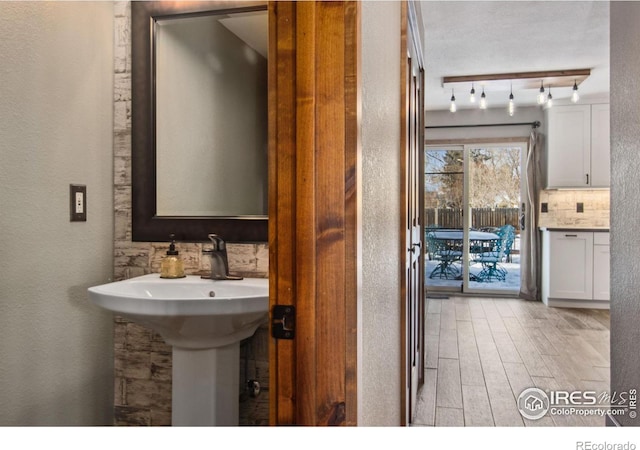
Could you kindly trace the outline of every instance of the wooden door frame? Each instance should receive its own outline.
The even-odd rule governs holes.
[[[296,310],[295,339],[270,341],[270,424],[325,425],[357,425],[357,316],[359,256],[358,239],[358,215],[360,139],[359,132],[360,98],[360,4],[348,1],[316,2],[271,1],[269,5],[269,264],[270,309],[277,305],[292,305]]]
[[[424,67],[421,41],[422,31],[421,17],[413,0],[403,0],[401,6],[401,44],[400,61],[401,117],[400,150],[401,184],[402,188],[399,214],[404,218],[407,214],[411,176],[409,172],[409,161],[411,148],[410,121],[416,121],[418,129],[417,141],[422,147],[417,156],[418,166],[424,168],[424,76],[420,88],[420,96],[417,107],[419,117],[412,117],[411,100],[411,69],[408,65],[409,59],[415,59],[423,75]],[[425,349],[424,351],[425,325],[424,244],[419,247],[422,254],[419,264],[421,286],[419,290],[419,301],[417,311],[412,312],[408,293],[407,266],[401,272],[401,335],[402,339],[401,360],[401,425],[409,425],[412,419],[411,390],[411,363],[413,351],[410,338],[413,314],[418,313],[418,335],[420,351],[418,361],[418,388],[424,384]],[[419,200],[420,244],[424,242],[424,170],[419,170],[418,183],[421,188]],[[400,244],[400,261],[407,261],[407,225],[403,219],[399,230]]]
[[[270,306],[290,305],[296,308],[296,327],[294,340],[270,340],[270,424],[329,425],[357,425],[357,307],[360,294],[358,287],[361,267],[359,242],[360,152],[360,3],[352,1],[306,2],[272,1],[269,5],[269,263]],[[417,57],[421,58],[419,19],[412,3],[402,2],[401,70],[402,82],[401,152],[405,152],[408,145],[406,62],[409,37],[419,50]],[[408,350],[406,304],[403,304],[402,376],[405,381]],[[408,403],[403,381],[403,391],[399,393],[403,408]],[[403,412],[402,423],[407,425],[411,420]]]

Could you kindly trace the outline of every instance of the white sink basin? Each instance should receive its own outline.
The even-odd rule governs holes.
[[[251,279],[218,281],[192,276],[179,279],[161,279],[157,273],[89,288],[89,296],[92,302],[117,314],[148,326],[161,334],[167,343],[173,346],[172,413],[172,424],[180,426],[238,425],[240,370],[239,349],[241,340],[253,335],[256,329],[268,319],[268,279]]]
[[[163,336],[166,342],[175,347],[198,349],[221,347],[251,336],[260,324],[267,320],[268,304],[268,279],[246,278],[242,280],[211,280],[193,276],[177,279],[161,279],[157,273],[88,288],[90,299],[96,304],[106,309],[152,328]]]

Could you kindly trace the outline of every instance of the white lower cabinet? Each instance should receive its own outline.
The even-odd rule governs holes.
[[[543,231],[542,294],[544,303],[551,306],[555,306],[595,308],[608,308],[609,292],[609,232]]]
[[[594,233],[594,245],[593,268],[593,300],[610,301],[610,258],[609,233]]]
[[[582,299],[587,300],[592,298],[593,288],[593,232],[551,232],[549,244],[550,255],[549,264],[550,271],[549,286],[549,296],[553,298]]]

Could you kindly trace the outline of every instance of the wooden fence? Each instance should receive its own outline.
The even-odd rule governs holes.
[[[513,225],[517,233],[519,229],[519,208],[472,208],[472,228],[493,227],[498,227],[508,224]],[[442,228],[463,228],[462,208],[425,208],[425,222],[426,226],[436,226]]]

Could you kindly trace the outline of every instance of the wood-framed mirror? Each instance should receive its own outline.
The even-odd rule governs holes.
[[[171,233],[180,241],[206,242],[208,233],[216,233],[229,242],[268,242],[267,199],[267,140],[268,94],[266,49],[268,37],[267,2],[240,1],[178,2],[139,1],[131,3],[132,13],[132,241],[166,241]],[[198,106],[192,103],[201,99],[208,101]],[[203,30],[204,36],[196,35],[197,30]],[[207,41],[195,48],[192,44]]]

